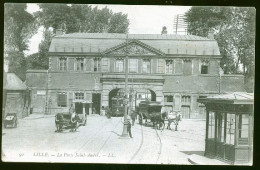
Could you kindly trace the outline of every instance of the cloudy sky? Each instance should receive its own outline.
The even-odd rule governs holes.
[[[130,34],[160,34],[163,26],[167,26],[168,34],[173,34],[173,26],[174,16],[178,14],[183,14],[192,7],[188,6],[156,6],[148,5],[150,6],[144,5],[91,5],[94,6],[98,6],[98,8],[103,8],[106,6],[114,12],[120,12],[128,14],[128,19],[130,20],[129,31]],[[29,49],[26,53],[27,55],[32,54],[38,51],[38,46],[41,40],[42,34],[42,28],[40,28],[37,34],[33,36],[30,41],[30,45]],[[39,7],[35,4],[28,4],[28,12],[32,13],[39,10]]]

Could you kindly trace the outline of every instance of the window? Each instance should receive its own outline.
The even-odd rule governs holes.
[[[58,107],[67,107],[67,94],[64,92],[60,92],[58,93],[57,94],[57,103]]]
[[[209,70],[208,67],[209,69],[209,60],[207,59],[205,59],[201,61],[201,63],[200,70],[201,74],[208,74]]]
[[[167,95],[164,97],[164,101],[167,102],[173,102],[173,96],[169,95]]]
[[[143,71],[141,72],[146,73],[150,73],[151,72],[150,61],[149,59],[143,59],[142,69]]]
[[[117,59],[116,62],[116,70],[114,71],[119,72],[124,72],[124,60],[122,59]]]
[[[184,75],[191,75],[192,73],[192,61],[190,59],[186,59],[184,60],[183,71]]]
[[[75,95],[75,99],[84,99],[84,93],[82,92],[76,92]]]
[[[243,115],[239,115],[238,133],[238,145],[248,145],[249,141],[248,142],[249,138],[248,140],[249,136],[248,134],[249,132],[249,115],[247,114],[241,114]]]
[[[164,73],[165,61],[164,59],[158,59],[158,73]]]
[[[182,96],[182,100],[180,101],[182,101],[182,105],[190,105],[191,103],[191,97],[189,96]]]
[[[206,65],[202,65],[201,68],[201,74],[208,74],[208,66]]]
[[[64,71],[68,70],[67,69],[67,58],[59,58],[59,70]]]
[[[102,58],[102,71],[105,72],[109,72],[109,59],[107,58]]]
[[[209,114],[209,118],[208,133],[208,139],[214,139],[215,137],[215,113],[214,112],[210,112]]]
[[[76,58],[76,71],[83,71],[84,69],[84,59],[82,58]]]
[[[235,137],[235,114],[229,114],[228,112],[227,116],[226,135],[226,144],[229,144],[234,145]]]
[[[217,134],[217,141],[222,142],[224,142],[224,133],[225,133],[224,129],[225,131],[224,126],[225,122],[224,113],[217,113],[216,118],[217,116],[217,123],[216,127],[217,126],[216,130]]]
[[[172,74],[173,72],[173,61],[171,60],[166,60],[166,73],[168,74]]]
[[[137,71],[138,69],[138,59],[129,59],[129,72],[131,73],[135,73],[139,71]]]
[[[94,61],[94,72],[99,72],[100,70],[100,58],[95,58]]]

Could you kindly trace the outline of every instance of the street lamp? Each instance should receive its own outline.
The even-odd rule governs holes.
[[[129,137],[127,130],[127,119],[128,103],[128,91],[127,93],[128,85],[128,50],[127,52],[128,44],[128,34],[126,34],[126,47],[125,52],[126,56],[125,61],[126,61],[125,66],[126,66],[125,69],[125,85],[124,100],[125,109],[124,116],[124,122],[123,131],[121,137]]]

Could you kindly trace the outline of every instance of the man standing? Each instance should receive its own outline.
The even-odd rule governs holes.
[[[130,137],[133,138],[132,135],[131,131],[131,127],[130,116],[127,116],[127,132],[128,132]]]

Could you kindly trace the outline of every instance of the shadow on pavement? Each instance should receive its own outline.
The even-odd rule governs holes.
[[[110,131],[113,133],[117,135],[118,136],[119,136],[121,135],[113,131]]]
[[[179,151],[185,154],[190,155],[194,154],[197,155],[204,156],[204,151]]]

